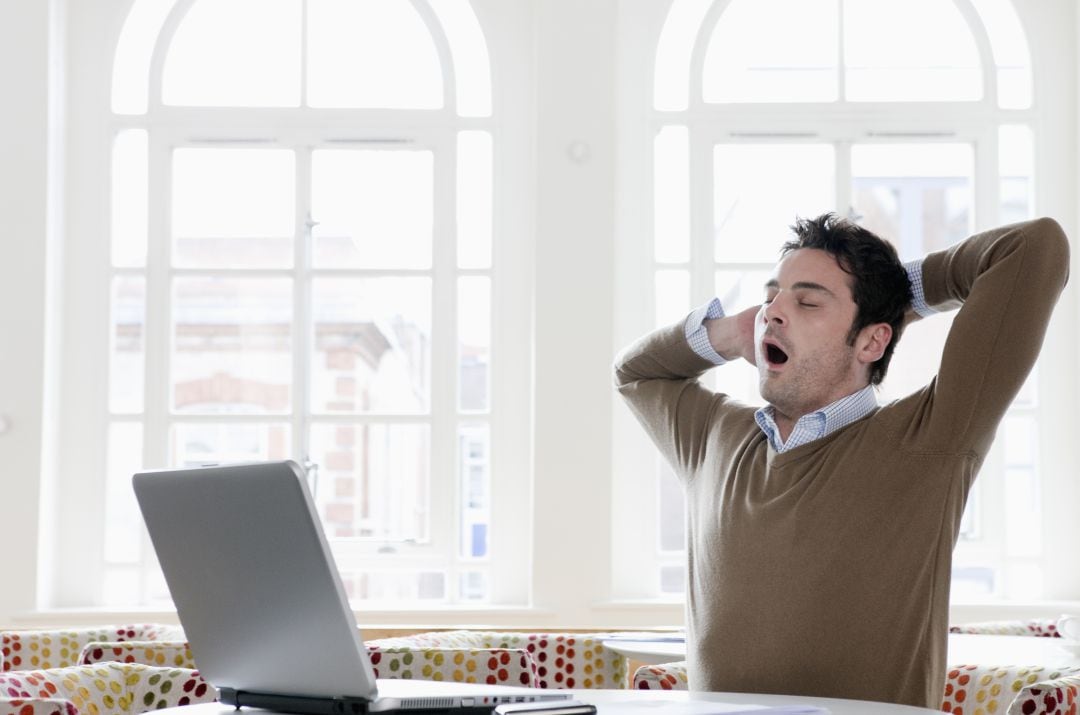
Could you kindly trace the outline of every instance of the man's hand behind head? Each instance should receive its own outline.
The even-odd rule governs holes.
[[[760,307],[755,305],[736,314],[717,319],[711,319],[704,322],[711,345],[716,352],[727,360],[744,359],[752,364],[756,364],[755,356],[754,329]]]

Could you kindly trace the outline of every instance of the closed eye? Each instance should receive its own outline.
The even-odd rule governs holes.
[[[819,305],[802,301],[800,301],[799,304],[800,306],[808,308],[814,308],[819,307]]]

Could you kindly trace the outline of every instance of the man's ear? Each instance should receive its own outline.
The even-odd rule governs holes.
[[[860,333],[855,346],[857,358],[861,363],[869,365],[881,359],[892,338],[893,331],[889,323],[878,323],[864,327]]]

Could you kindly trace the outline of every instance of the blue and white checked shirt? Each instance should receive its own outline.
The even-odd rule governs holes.
[[[844,397],[814,412],[802,416],[795,424],[786,442],[782,440],[774,418],[774,408],[769,404],[755,412],[755,420],[776,452],[781,453],[822,438],[870,414],[877,406],[876,394],[873,386],[869,385],[852,394]],[[704,320],[724,317],[725,313],[718,298],[713,298],[710,302],[693,311],[688,317],[685,324],[685,335],[692,349],[701,357],[717,365],[722,365],[727,361],[713,349],[704,326]],[[937,312],[926,304],[922,275],[922,259],[904,264],[911,284],[913,310],[923,318]]]

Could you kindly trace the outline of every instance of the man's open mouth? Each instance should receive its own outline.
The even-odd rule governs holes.
[[[765,351],[768,362],[772,364],[784,364],[788,359],[787,353],[778,346],[771,343],[765,343]]]

